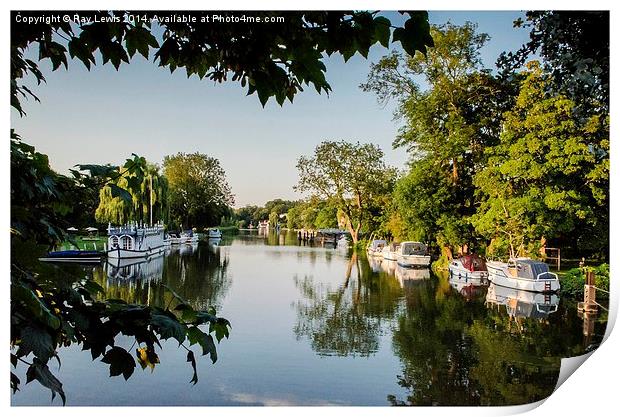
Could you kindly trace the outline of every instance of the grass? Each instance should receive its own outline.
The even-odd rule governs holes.
[[[93,237],[95,236],[74,236],[74,242],[69,241],[65,241],[56,249],[61,250],[69,250],[73,249],[86,250],[95,250],[102,251],[104,250],[104,246],[107,242],[107,238],[103,236]]]

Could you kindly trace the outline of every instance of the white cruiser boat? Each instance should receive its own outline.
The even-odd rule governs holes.
[[[218,239],[222,237],[222,233],[219,229],[215,228],[211,228],[213,229],[208,229],[208,239]]]
[[[550,314],[554,313],[558,310],[559,302],[559,296],[556,294],[547,294],[537,293],[498,286],[491,283],[487,291],[486,302],[487,307],[498,306],[505,305],[508,314],[512,317],[526,317],[538,319],[546,319]]]
[[[489,280],[496,285],[505,287],[534,292],[549,293],[560,291],[560,283],[557,274],[550,272],[549,267],[546,263],[528,258],[515,258],[509,260],[507,263],[495,261],[487,261],[486,265],[489,275]]]
[[[466,283],[473,283],[483,285],[487,283],[488,279],[488,273],[485,260],[482,258],[474,254],[469,254],[452,260],[449,265],[449,270],[450,278],[456,278],[454,279],[462,280]]]
[[[164,241],[164,229],[163,224],[159,223],[151,227],[134,223],[116,227],[108,226],[108,232],[107,257],[112,259],[139,258],[143,258],[164,252],[165,248]]]
[[[382,257],[382,252],[383,248],[387,245],[387,241],[385,240],[372,240],[367,248],[367,253],[369,257]]]
[[[400,266],[407,267],[426,267],[430,265],[431,257],[427,253],[427,247],[424,243],[409,241],[401,243],[398,251],[397,262]]]
[[[382,255],[384,260],[385,259],[391,261],[396,261],[398,257],[399,252],[400,244],[392,242],[388,245],[384,246],[382,250]]]

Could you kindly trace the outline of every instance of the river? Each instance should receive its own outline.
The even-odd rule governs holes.
[[[596,347],[601,340],[607,322],[601,317],[589,324],[577,315],[576,301],[559,297],[519,293],[500,287],[477,287],[425,270],[408,270],[386,261],[376,262],[346,250],[301,245],[293,232],[265,236],[244,232],[213,245],[203,241],[195,247],[184,246],[145,263],[115,265],[104,263],[95,267],[63,266],[92,277],[106,289],[105,297],[162,306],[171,299],[163,283],[198,308],[216,307],[218,314],[232,322],[230,337],[219,344],[216,364],[197,354],[199,382],[191,386],[192,370],[186,359],[187,352],[171,339],[161,344],[160,361],[153,370],[137,368],[130,380],[109,376],[108,366],[75,345],[60,349],[61,368],[52,360],[50,370],[62,381],[68,405],[380,405],[404,404],[421,405],[501,405],[529,403],[549,396],[556,384],[562,357],[579,355]],[[22,385],[12,399],[12,405],[61,405],[58,397],[52,402],[50,392],[35,382]],[[120,339],[118,343],[128,349],[132,341]]]

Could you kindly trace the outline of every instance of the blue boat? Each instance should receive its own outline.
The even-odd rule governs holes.
[[[100,263],[102,256],[102,252],[97,251],[75,250],[65,250],[61,251],[56,251],[50,252],[44,257],[39,258],[40,261],[49,262],[62,262],[85,263]]]

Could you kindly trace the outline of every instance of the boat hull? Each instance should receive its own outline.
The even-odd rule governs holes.
[[[477,282],[484,284],[488,282],[489,275],[488,271],[471,271],[463,267],[456,267],[450,264],[449,271],[450,277],[457,279],[463,279],[467,282],[471,282],[475,284]]]
[[[131,250],[119,248],[113,249],[107,251],[107,257],[110,259],[131,259],[144,258],[163,253],[166,249],[164,245],[154,248],[150,248],[146,250]]]
[[[427,255],[399,255],[397,259],[398,266],[407,267],[428,267],[430,264],[431,257]]]

